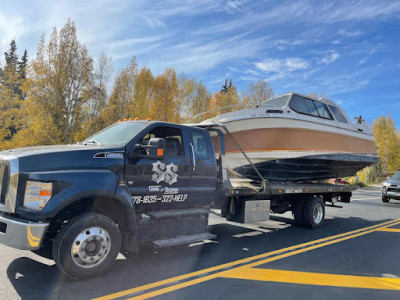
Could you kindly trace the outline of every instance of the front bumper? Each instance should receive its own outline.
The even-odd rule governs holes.
[[[50,223],[34,222],[3,215],[0,215],[0,243],[11,247],[23,250],[35,250],[40,248],[45,234]]]
[[[400,192],[390,191],[389,190],[386,194],[387,197],[394,199],[400,200]]]

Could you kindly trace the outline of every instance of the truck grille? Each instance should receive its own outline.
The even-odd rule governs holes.
[[[392,191],[393,192],[400,192],[400,186],[394,185],[390,185],[388,188],[388,192]]]
[[[6,165],[2,164],[1,166],[0,164],[0,204],[5,204],[5,200],[7,191],[7,187],[9,174],[8,173],[8,168]]]

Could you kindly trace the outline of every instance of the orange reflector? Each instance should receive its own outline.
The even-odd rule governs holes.
[[[163,156],[163,149],[157,149],[157,156]]]
[[[135,118],[130,118],[129,121],[133,121],[134,119]]]
[[[128,121],[127,117],[126,119],[125,117],[124,121]]]
[[[118,122],[122,122],[122,120],[118,120]]]
[[[140,118],[138,117],[136,117],[135,120],[140,120]]]
[[[147,118],[147,121],[152,121],[152,119],[151,118]]]
[[[40,196],[51,196],[51,191],[47,190],[40,190],[39,195]]]

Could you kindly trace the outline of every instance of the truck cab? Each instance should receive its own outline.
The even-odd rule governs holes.
[[[38,254],[53,258],[61,270],[68,276],[74,278],[86,278],[102,273],[111,263],[119,252],[138,252],[141,246],[151,242],[156,248],[214,237],[207,233],[208,209],[215,202],[217,185],[217,167],[214,150],[210,136],[207,131],[201,128],[154,121],[126,120],[112,125],[76,145],[47,146],[8,150],[0,153],[1,190],[0,209],[0,242],[19,249],[35,250]]]

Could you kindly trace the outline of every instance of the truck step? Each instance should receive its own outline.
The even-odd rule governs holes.
[[[152,217],[157,219],[168,218],[172,218],[188,216],[209,214],[210,210],[200,208],[197,208],[193,209],[180,209],[172,210],[152,211],[146,213],[146,214]]]
[[[178,236],[173,238],[160,240],[156,240],[152,242],[154,247],[158,248],[162,248],[166,247],[193,243],[216,238],[217,236],[213,234],[206,232],[204,233],[199,234],[184,236]]]

